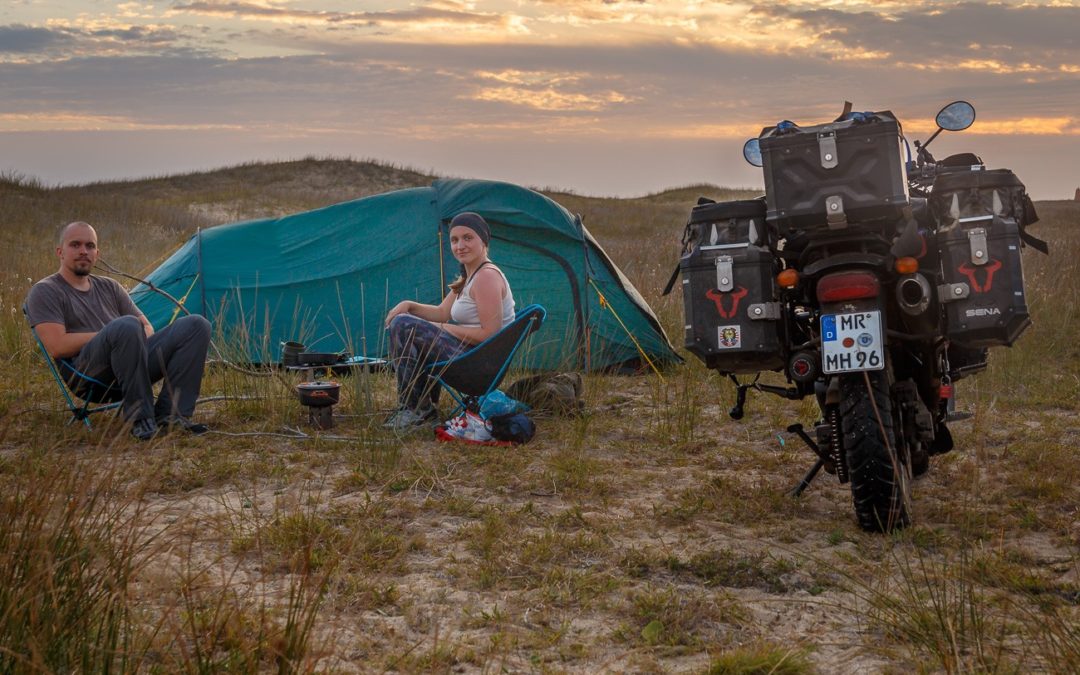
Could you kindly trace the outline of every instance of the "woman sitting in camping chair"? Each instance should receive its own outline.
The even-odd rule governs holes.
[[[464,212],[451,219],[449,234],[452,253],[461,265],[461,275],[449,286],[451,291],[438,306],[408,301],[399,302],[387,315],[386,322],[390,337],[390,357],[396,371],[399,407],[383,424],[389,429],[404,430],[430,425],[435,419],[440,388],[423,366],[451,358],[486,340],[515,319],[515,302],[504,273],[489,260],[490,227],[478,213]]]

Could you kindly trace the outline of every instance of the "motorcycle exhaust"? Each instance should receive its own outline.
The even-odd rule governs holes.
[[[901,278],[896,287],[896,298],[901,311],[910,316],[918,316],[924,313],[929,306],[931,298],[931,287],[927,279],[921,273],[914,273]]]

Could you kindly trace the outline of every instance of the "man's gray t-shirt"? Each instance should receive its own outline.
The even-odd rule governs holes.
[[[121,285],[111,278],[90,275],[90,291],[80,291],[69,285],[58,272],[37,282],[31,289],[26,302],[29,321],[33,327],[41,323],[56,323],[64,325],[67,333],[98,332],[112,320],[126,315],[141,316],[140,312]]]

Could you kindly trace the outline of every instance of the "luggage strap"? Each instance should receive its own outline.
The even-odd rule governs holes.
[[[672,291],[677,280],[679,276],[680,271],[680,267],[677,263],[669,280],[665,286],[661,296],[666,296]]]
[[[1047,242],[1036,237],[1027,232],[1026,227],[1022,226],[1019,231],[1020,239],[1026,244],[1038,251],[1049,256],[1049,250]]]
[[[1025,192],[1023,196],[1022,213],[1020,220],[1019,235],[1021,240],[1026,244],[1046,255],[1049,255],[1049,250],[1047,242],[1037,238],[1027,232],[1027,227],[1039,221],[1039,219],[1033,203],[1029,195]]]
[[[689,244],[691,240],[692,222],[688,221],[684,228],[681,244],[682,244],[681,255],[685,255],[689,248]],[[677,263],[661,295],[666,296],[672,291],[680,273],[680,265]],[[709,203],[716,203],[712,200],[702,197],[701,196],[698,201],[698,206]]]

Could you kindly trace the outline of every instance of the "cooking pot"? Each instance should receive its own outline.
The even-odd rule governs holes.
[[[305,345],[299,342],[293,341],[281,342],[282,352],[282,365],[288,367],[298,365],[298,355],[306,349]]]
[[[312,381],[298,384],[296,390],[301,403],[306,406],[313,407],[321,407],[330,406],[338,403],[340,394],[340,384],[334,381]]]

